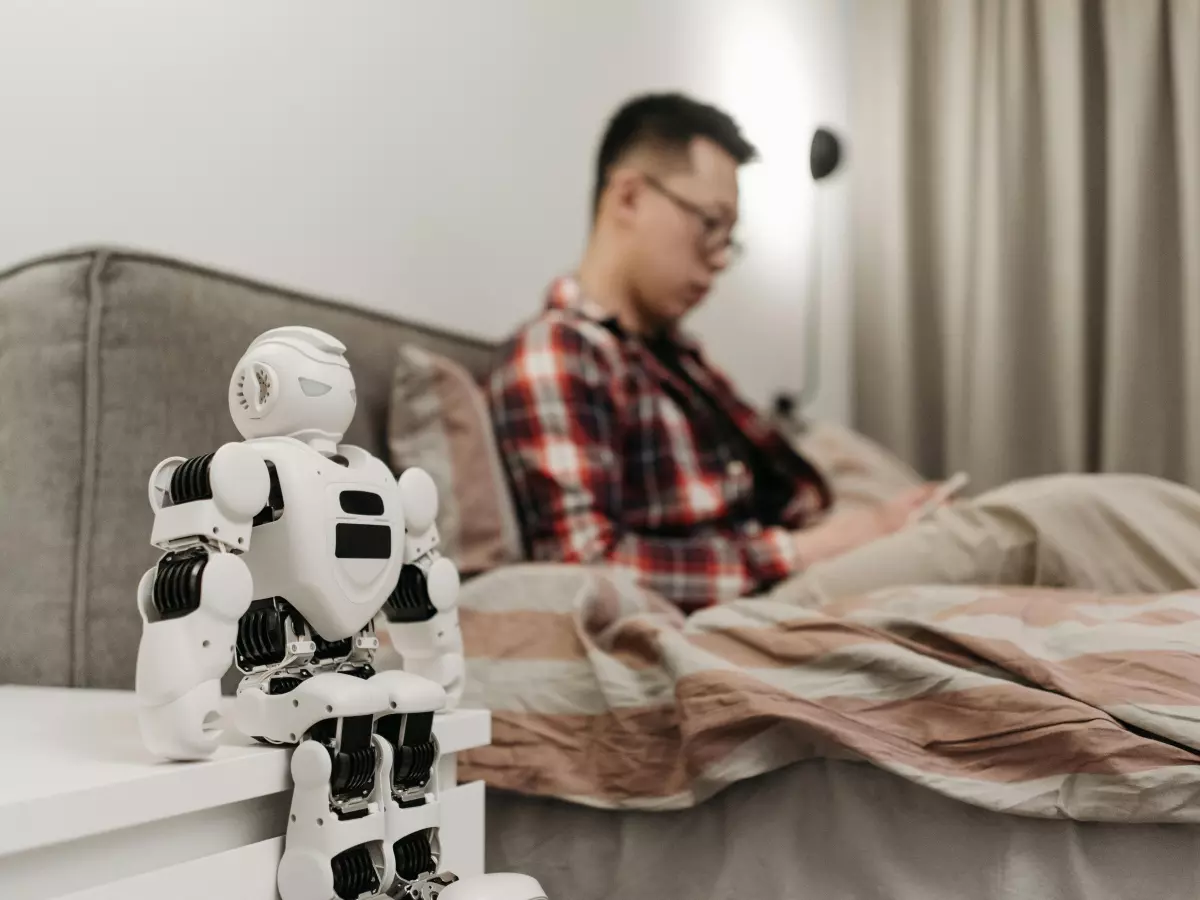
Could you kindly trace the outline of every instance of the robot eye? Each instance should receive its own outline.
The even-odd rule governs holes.
[[[313,397],[323,395],[327,393],[331,390],[331,386],[315,380],[303,377],[299,377],[299,382],[303,392],[307,396]]]

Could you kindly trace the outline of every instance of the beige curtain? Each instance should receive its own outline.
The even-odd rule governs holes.
[[[1200,0],[855,0],[852,123],[847,172],[854,200],[852,251],[855,286],[856,425],[932,477],[964,469],[979,488],[1030,475],[1068,471],[1143,471],[1200,486]]]

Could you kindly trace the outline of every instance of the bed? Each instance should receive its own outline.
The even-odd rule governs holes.
[[[902,587],[812,610],[771,597],[732,603],[685,619],[664,602],[609,571],[515,565],[467,584],[462,609],[470,672],[467,702],[493,710],[493,744],[463,757],[464,776],[489,782],[487,867],[533,873],[555,898],[770,897],[1189,898],[1200,892],[1200,594],[1109,596],[1044,588]],[[892,491],[909,477],[892,466],[890,482],[858,451],[835,475],[851,500]]]
[[[743,781],[695,808],[673,812],[602,811],[563,802],[492,790],[489,794],[486,857],[489,870],[519,870],[536,875],[552,898],[567,900],[694,898],[849,898],[899,900],[1119,900],[1200,897],[1200,827],[1189,825],[1136,825],[1040,820],[991,812],[943,796],[867,764],[816,759]]]
[[[1200,618],[1200,595],[1118,598],[1048,591],[1039,597],[1013,590],[909,589],[858,599],[833,613],[733,605],[680,626],[664,614],[628,609],[636,595],[601,578],[576,584],[576,615],[536,613],[537,592],[518,598],[493,585],[488,604],[506,608],[509,626],[496,629],[486,613],[463,611],[477,651],[472,686],[493,709],[493,745],[466,754],[463,776],[489,782],[487,866],[536,874],[554,898],[862,897],[1103,898],[1200,896],[1199,688],[1188,682],[1200,663],[1196,626],[1168,623]],[[1066,630],[1046,624],[1046,608],[1054,603]],[[560,598],[575,573],[562,572],[553,593]],[[538,636],[517,637],[536,622]],[[573,628],[579,655],[569,659]],[[594,607],[609,605],[610,622]]]

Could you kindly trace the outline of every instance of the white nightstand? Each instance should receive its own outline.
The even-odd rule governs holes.
[[[136,723],[136,699],[133,692],[0,686],[0,896],[5,900],[212,900],[276,900],[275,872],[283,847],[291,785],[288,763],[291,750],[263,746],[230,734],[211,760],[189,763],[157,763],[141,746]],[[483,873],[484,784],[456,785],[455,753],[490,743],[490,717],[485,710],[461,710],[438,716],[434,727],[444,754],[439,771],[442,794],[443,867],[463,876]]]

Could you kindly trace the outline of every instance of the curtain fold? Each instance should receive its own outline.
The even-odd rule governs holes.
[[[851,160],[855,318],[855,424],[933,478],[963,468],[982,488],[1025,476],[1064,471],[1135,471],[1200,485],[1200,0],[856,0]]]

